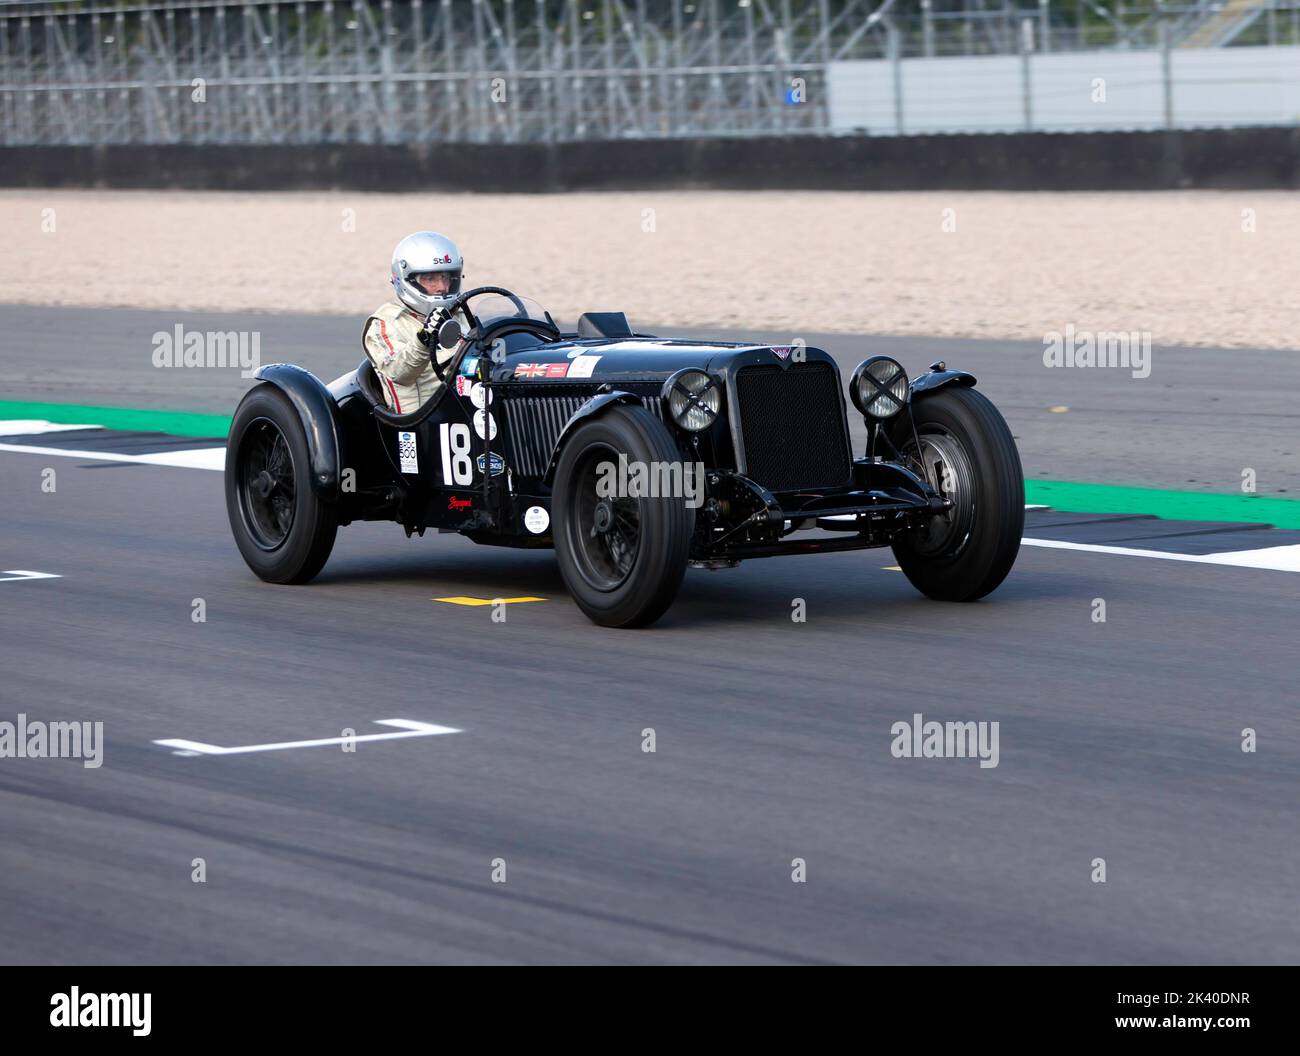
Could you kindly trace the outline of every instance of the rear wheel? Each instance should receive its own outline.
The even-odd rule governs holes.
[[[336,509],[320,500],[311,486],[310,459],[305,432],[297,414],[285,396],[269,384],[249,394],[240,405],[233,420],[227,446],[225,480],[228,515],[236,544],[249,567],[263,580],[276,583],[305,583],[314,577],[326,563],[335,540],[337,524]]]
[[[598,485],[610,466],[618,466],[620,454],[630,463],[681,463],[681,456],[665,425],[642,407],[619,406],[580,426],[564,448],[557,465],[554,494],[554,543],[561,574],[577,605],[597,624],[614,627],[644,626],[657,620],[672,603],[683,577],[694,527],[694,514],[682,497],[603,495]]]
[[[952,387],[922,397],[913,404],[916,438],[904,416],[899,421],[895,441],[902,452],[952,504],[951,509],[896,537],[892,547],[902,570],[921,593],[938,600],[973,601],[993,591],[1007,575],[1017,556],[1024,525],[1024,491],[1022,467],[1012,436],[1002,416],[988,399],[970,387]]]

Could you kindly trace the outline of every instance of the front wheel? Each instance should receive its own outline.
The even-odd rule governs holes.
[[[652,623],[665,612],[676,595],[683,577],[694,527],[694,511],[686,505],[684,496],[649,497],[614,494],[601,481],[609,481],[622,456],[629,467],[636,462],[649,469],[675,464],[682,467],[682,458],[666,426],[643,407],[619,406],[580,426],[566,444],[557,464],[553,504],[555,549],[561,574],[576,604],[599,626],[634,627]]]
[[[953,504],[945,514],[933,517],[894,538],[893,550],[900,567],[917,590],[936,600],[973,601],[993,591],[1008,574],[1017,556],[1024,526],[1024,493],[1023,474],[1018,452],[1005,420],[990,401],[970,387],[954,387],[923,396],[912,404],[915,437],[905,415],[900,417],[894,440],[906,459]]]
[[[232,422],[226,453],[225,486],[229,521],[237,545],[248,566],[264,581],[276,583],[306,583],[320,571],[330,555],[338,529],[336,509],[320,500],[312,489],[308,445],[302,422],[286,397],[271,385],[264,385],[249,393],[241,403]]]

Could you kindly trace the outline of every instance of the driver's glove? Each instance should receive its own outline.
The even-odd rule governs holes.
[[[440,307],[434,309],[427,317],[423,327],[416,332],[416,336],[422,345],[428,348],[433,348],[437,343],[437,335],[440,327],[452,315],[444,308]]]

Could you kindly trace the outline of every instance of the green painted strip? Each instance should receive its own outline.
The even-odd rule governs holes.
[[[1025,502],[1048,505],[1066,512],[1148,514],[1168,519],[1244,522],[1272,524],[1280,528],[1300,529],[1300,500],[1239,494],[1214,494],[1060,481],[1026,480]],[[180,436],[215,438],[227,436],[231,420],[229,416],[173,411],[23,402],[0,400],[0,419],[41,419],[62,424],[97,424],[109,429],[151,431]]]
[[[1200,493],[1060,481],[1026,480],[1025,485],[1026,503],[1045,504],[1062,511],[1096,513],[1147,514],[1167,519],[1263,523],[1289,529],[1300,529],[1300,500],[1256,495]]]
[[[10,401],[0,400],[0,419],[27,419],[44,420],[59,424],[95,424],[108,429],[157,432],[178,436],[224,438],[228,433],[231,420],[230,416],[173,411]]]

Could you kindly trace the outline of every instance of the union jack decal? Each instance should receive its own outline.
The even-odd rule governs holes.
[[[538,363],[524,363],[516,365],[514,378],[564,378],[567,374],[569,365],[567,362],[546,364]]]

